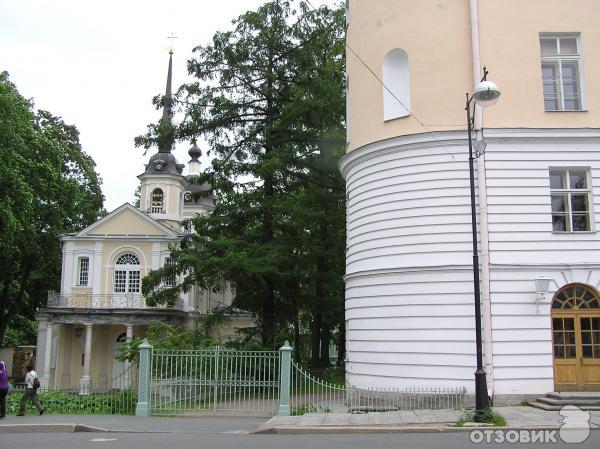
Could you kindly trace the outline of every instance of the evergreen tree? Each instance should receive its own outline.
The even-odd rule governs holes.
[[[304,2],[270,1],[255,11],[247,12],[234,21],[232,31],[215,33],[212,44],[195,48],[196,57],[188,62],[189,71],[197,80],[181,87],[174,101],[185,113],[185,119],[175,127],[175,134],[180,140],[203,135],[215,156],[211,167],[198,181],[211,183],[219,202],[211,215],[194,219],[195,234],[188,237],[172,253],[177,266],[154,271],[144,279],[142,289],[149,304],[174,303],[182,291],[196,285],[202,288],[215,288],[229,281],[235,286],[235,306],[255,312],[259,320],[263,346],[274,347],[277,333],[287,333],[289,324],[295,328],[297,341],[301,326],[300,319],[316,312],[321,318],[317,339],[330,334],[344,319],[339,307],[328,306],[333,302],[344,303],[342,289],[344,233],[344,192],[336,161],[343,151],[342,131],[344,123],[344,13],[342,8],[312,10]],[[161,140],[159,126],[150,126],[148,134],[136,142],[147,147]],[[161,280],[172,275],[173,270],[186,276],[182,284],[172,288],[160,288]]]

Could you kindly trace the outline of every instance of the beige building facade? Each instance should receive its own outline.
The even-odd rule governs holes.
[[[465,387],[471,395],[474,389],[475,345],[469,175],[465,93],[472,93],[487,66],[489,77],[503,92],[497,104],[484,110],[476,106],[473,139],[487,143],[486,151],[475,160],[484,357],[489,393],[496,403],[519,403],[526,398],[554,391],[600,389],[600,238],[597,233],[600,217],[600,31],[596,19],[600,14],[600,2],[589,0],[566,2],[559,0],[349,0],[347,12],[347,153],[339,164],[346,181],[348,203],[346,293],[347,383],[359,387]],[[535,279],[549,279],[548,291],[537,291]]]
[[[63,253],[60,292],[49,292],[47,307],[38,312],[37,369],[44,387],[77,389],[82,395],[95,391],[117,390],[132,386],[137,376],[135,369],[117,359],[120,347],[131,339],[144,336],[150,322],[156,321],[190,329],[196,326],[200,318],[219,308],[232,305],[234,293],[227,284],[218,291],[207,291],[194,288],[183,294],[173,306],[149,307],[141,293],[141,281],[151,271],[173,263],[170,252],[187,234],[194,232],[188,221],[199,215],[210,214],[216,202],[208,185],[194,182],[200,173],[200,150],[194,141],[189,151],[190,158],[185,175],[185,165],[179,164],[171,152],[172,142],[164,144],[150,159],[139,179],[141,184],[139,209],[126,203],[78,233],[61,235]],[[214,335],[222,342],[237,337],[240,329],[254,327],[254,319],[250,314],[240,313]],[[170,106],[165,106],[162,120],[171,120]],[[166,93],[170,96],[171,58]],[[177,283],[175,277],[169,283]]]

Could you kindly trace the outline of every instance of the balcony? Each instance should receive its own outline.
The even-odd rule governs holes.
[[[152,206],[145,212],[152,214],[165,214],[166,212],[162,207],[158,206]]]
[[[153,307],[147,306],[143,296],[139,294],[120,294],[116,293],[108,294],[60,294],[56,292],[48,292],[47,308],[69,308],[92,309],[136,309],[159,310],[171,309],[178,310],[183,310],[183,303],[181,299],[172,307],[168,307],[164,305]]]

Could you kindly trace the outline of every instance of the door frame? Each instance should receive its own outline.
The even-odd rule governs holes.
[[[556,302],[558,297],[569,289],[576,288],[580,288],[588,292],[595,296],[594,305],[600,304],[600,295],[593,287],[583,284],[568,284],[557,291],[552,301],[550,313],[551,335],[551,343],[553,366],[553,382],[555,391],[600,391],[600,383],[589,384],[584,381],[583,374],[584,362],[581,323],[581,318],[588,317],[600,318],[600,307],[588,308],[580,308],[578,304],[573,307],[565,307],[564,303]],[[574,365],[565,361],[574,359],[556,358],[555,349],[555,339],[554,318],[573,318],[575,338],[575,350],[576,352],[574,362],[576,378],[576,383],[557,383],[557,367],[567,365]],[[600,359],[592,359],[592,365],[597,365],[600,370]],[[557,304],[561,304],[561,308],[552,307]]]

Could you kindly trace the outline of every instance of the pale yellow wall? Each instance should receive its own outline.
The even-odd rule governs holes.
[[[164,236],[165,232],[136,213],[130,210],[124,209],[120,213],[94,228],[86,235],[141,235]]]
[[[230,338],[238,338],[241,336],[237,331],[240,329],[255,327],[256,325],[253,319],[249,317],[236,317],[226,324],[225,324],[215,331],[214,337],[219,341],[226,340]]]
[[[597,75],[600,68],[600,0],[479,0],[481,61],[490,71],[489,79],[497,83],[503,93],[498,104],[484,113],[484,127],[524,127],[528,128],[571,127],[598,127],[600,122],[600,79]],[[383,58],[392,48],[402,48],[407,52],[410,66],[411,94],[411,110],[424,126],[413,117],[401,118],[383,122],[382,85],[351,52],[347,50],[347,67],[349,82],[349,151],[371,142],[406,134],[465,128],[465,93],[473,88],[469,0],[350,0],[348,44],[381,79]],[[583,78],[587,94],[588,112],[544,112],[539,41],[539,32],[580,32],[583,51]]]
[[[411,111],[423,122],[435,130],[444,128],[436,125],[449,124],[461,124],[466,122],[461,105],[463,93],[471,86],[471,66],[467,64],[471,55],[468,0],[404,0],[400,2],[395,0],[350,0],[350,20],[347,37],[349,45],[382,80],[382,63],[387,52],[395,48],[402,48],[407,52],[410,68],[411,96]],[[347,68],[349,80],[349,151],[371,142],[403,134],[420,133],[427,131],[411,116],[383,122],[383,89],[381,84],[351,52],[347,50]]]
[[[482,62],[488,65],[490,76],[502,89],[503,94],[499,102],[485,113],[485,127],[526,127],[530,128],[579,127],[600,127],[600,31],[600,0],[567,1],[563,0],[504,0],[500,1],[480,0],[480,35]],[[582,57],[584,66],[583,78],[587,93],[588,112],[545,112],[543,103],[539,35],[545,32],[581,32]]]
[[[82,357],[85,341],[85,326],[81,325],[64,325],[60,326],[57,369],[54,375],[56,387],[78,387],[83,374]],[[93,387],[108,382],[113,378],[113,344],[119,334],[127,331],[124,324],[113,324],[111,325],[95,325],[92,329],[91,377]],[[145,332],[145,326],[133,326],[133,337],[142,337]],[[70,356],[66,354],[67,343],[66,338],[71,340]],[[66,369],[70,375],[68,385],[63,381]],[[75,332],[76,327],[82,328],[81,337],[76,337]]]
[[[139,242],[125,241],[116,241],[104,242],[102,250],[102,264],[100,278],[100,294],[109,294],[113,292],[113,272],[114,264],[119,255],[125,252],[133,252],[140,260],[140,270],[142,279],[150,270],[152,262],[152,244]]]

